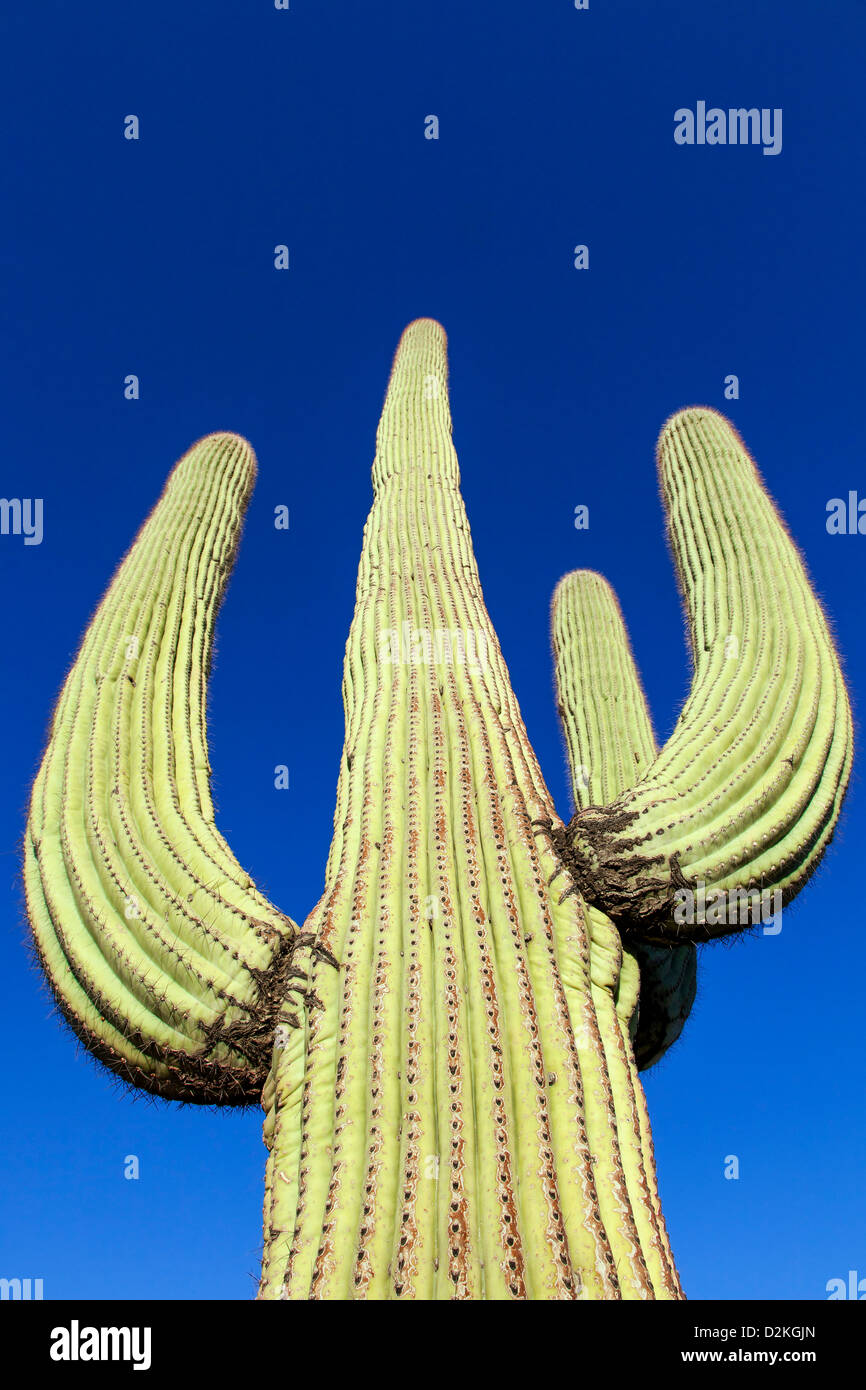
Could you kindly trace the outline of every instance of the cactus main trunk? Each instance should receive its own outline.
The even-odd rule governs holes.
[[[637,980],[630,978],[618,1003],[622,950],[618,933],[602,912],[586,908],[554,848],[564,831],[535,760],[481,594],[451,439],[444,332],[435,322],[421,319],[406,329],[397,353],[379,430],[373,474],[375,501],[367,523],[344,675],[346,734],[325,892],[306,925],[297,961],[307,1008],[286,1007],[265,1096],[268,1164],[263,1298],[644,1298],[681,1296],[658,1201],[648,1120],[627,1027]]]

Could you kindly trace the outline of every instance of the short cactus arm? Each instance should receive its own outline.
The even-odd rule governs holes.
[[[258,1097],[270,1062],[274,1017],[283,988],[296,928],[258,893],[215,828],[205,733],[206,686],[215,618],[233,560],[255,472],[255,455],[243,439],[221,433],[204,438],[179,461],[90,623],[57,703],[41,768],[34,784],[25,841],[25,888],[36,948],[61,1011],[93,1054],[126,1080],[165,1097],[205,1103],[239,1103]]]
[[[558,706],[567,744],[575,806],[606,805],[641,779],[657,755],[657,747],[645,698],[615,594],[603,577],[591,571],[576,571],[563,577],[553,594],[552,627]]]
[[[616,596],[606,580],[592,571],[576,571],[565,576],[555,590],[552,607],[552,628],[558,705],[567,744],[576,807],[607,804],[638,781],[657,756],[657,747],[645,698]],[[617,1001],[618,1011],[630,1025],[636,1062],[642,1070],[654,1064],[680,1036],[695,998],[697,978],[697,952],[691,943],[659,945],[631,938],[627,942]],[[639,1008],[637,989],[632,986],[632,976],[639,973]]]
[[[735,429],[715,411],[701,408],[680,412],[667,423],[659,441],[659,467],[673,550],[688,612],[695,668],[691,693],[672,736],[638,782],[608,805],[580,808],[570,825],[570,867],[588,898],[646,939],[704,939],[738,930],[746,917],[746,890],[753,890],[747,924],[760,916],[759,894],[779,890],[787,903],[812,873],[831,837],[848,781],[852,755],[852,729],[848,699],[833,641],[798,554]],[[722,921],[688,925],[672,920],[677,888],[698,882],[740,894],[736,912]]]

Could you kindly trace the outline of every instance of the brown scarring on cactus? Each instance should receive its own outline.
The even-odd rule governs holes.
[[[679,1035],[695,995],[696,942],[722,932],[718,922],[682,927],[676,901],[700,879],[725,891],[778,887],[787,901],[808,877],[831,836],[851,766],[851,716],[833,644],[798,558],[734,430],[714,411],[686,410],[667,423],[659,446],[663,489],[696,652],[694,687],[672,738],[658,751],[615,597],[597,575],[573,574],[559,584],[552,610],[559,699],[578,809],[568,826],[558,817],[534,755],[481,594],[451,437],[444,331],[431,319],[409,325],[397,350],[377,439],[373,507],[367,522],[344,670],[346,737],[324,893],[301,931],[257,892],[214,827],[203,714],[214,621],[256,469],[251,448],[232,434],[209,436],[183,456],[90,624],[56,709],[26,828],[25,882],[35,944],[61,1010],[94,1054],[127,1080],[169,1098],[236,1105],[261,1096],[268,1147],[261,1298],[682,1298],[662,1216],[639,1066],[651,1065]]]

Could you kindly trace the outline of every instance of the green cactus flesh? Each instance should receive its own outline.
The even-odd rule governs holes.
[[[579,808],[569,827],[569,863],[586,897],[626,924],[638,923],[646,939],[677,940],[690,930],[670,919],[673,896],[679,885],[702,881],[716,890],[757,889],[790,900],[812,874],[832,834],[849,777],[852,757],[852,724],[848,698],[833,641],[798,554],[735,429],[714,410],[694,408],[675,415],[661,432],[658,460],[672,546],[690,623],[694,670],[691,692],[672,736],[635,785],[603,807]],[[696,940],[728,932],[725,922],[693,929]]]
[[[567,575],[555,589],[553,604],[553,642],[559,710],[565,733],[576,807],[605,806],[638,782],[658,753],[645,698],[616,596],[605,580],[594,572],[580,571]],[[626,967],[619,986],[621,1000],[633,996],[634,1008],[630,1019],[636,1061],[642,1070],[656,1062],[680,1035],[695,998],[697,982],[697,950],[692,943],[654,945],[630,933],[624,956]],[[626,980],[640,981],[637,989],[627,991]]]
[[[180,460],[91,622],[55,709],[47,749],[33,789],[25,843],[25,887],[35,944],[61,1010],[90,1050],[125,1079],[169,1098],[209,1103],[255,1098],[268,1071],[276,1011],[296,929],[258,893],[215,829],[205,735],[205,698],[214,620],[237,544],[242,516],[254,480],[255,460],[248,444],[228,434],[203,439]]]
[[[850,768],[850,714],[833,646],[798,559],[737,438],[712,411],[687,411],[667,424],[661,447],[665,494],[697,652],[694,689],[671,741],[658,752],[616,600],[597,575],[569,575],[555,593],[553,629],[559,695],[578,807],[568,827],[557,815],[529,741],[480,589],[451,437],[445,334],[432,319],[408,326],[398,347],[381,421],[343,684],[346,729],[324,893],[301,931],[258,892],[215,830],[203,714],[214,620],[237,544],[256,465],[246,441],[228,434],[206,437],[182,458],[92,620],[58,702],[30,807],[23,872],[35,944],[61,1011],[94,1054],[127,1080],[169,1098],[238,1105],[258,1096],[265,1110],[266,1180],[261,1298],[679,1299],[682,1294],[659,1203],[650,1129],[638,1068],[652,1064],[678,1036],[694,999],[696,950],[670,923],[671,892],[688,874],[739,884],[770,879],[795,892],[828,842]],[[736,635],[740,659],[723,662],[719,644]]]

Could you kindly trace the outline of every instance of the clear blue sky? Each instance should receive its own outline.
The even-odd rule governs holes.
[[[261,469],[236,572],[221,615],[209,734],[220,825],[242,862],[278,905],[300,920],[321,892],[342,737],[341,670],[370,485],[374,435],[393,352],[403,326],[417,315],[439,318],[449,335],[455,437],[483,587],[533,742],[562,814],[569,814],[565,759],[553,701],[547,608],[556,580],[575,566],[601,569],[620,594],[660,737],[670,732],[689,683],[683,624],[657,496],[653,451],[660,424],[677,407],[704,403],[726,410],[742,433],[803,552],[839,636],[857,712],[864,675],[862,624],[866,537],[827,535],[826,501],[866,487],[863,405],[863,3],[674,0],[526,3],[296,0],[282,13],[268,0],[151,0],[143,6],[45,3],[5,10],[0,37],[3,174],[3,496],[44,498],[43,544],[0,535],[3,608],[2,982],[5,1037],[0,1154],[0,1276],[43,1277],[46,1297],[252,1297],[257,1277],[264,1161],[259,1111],[213,1113],[130,1099],[61,1032],[25,954],[17,845],[52,703],[87,619],[176,458],[205,432],[233,429],[252,441]],[[862,989],[866,960],[862,883],[863,779],[857,766],[845,817],[821,872],[785,916],[782,934],[704,950],[697,1003],[681,1042],[646,1079],[665,1212],[685,1288],[690,1297],[824,1297],[827,1280],[866,1270]],[[783,149],[676,146],[673,111],[697,103],[783,109]],[[123,1180],[124,1155],[140,1156],[140,1181]],[[126,374],[140,376],[141,400],[122,399]],[[273,269],[275,244],[290,246],[291,270]],[[273,530],[276,504],[290,506],[290,531]],[[123,139],[125,115],[140,116],[141,140]],[[590,246],[590,269],[573,269],[575,244]],[[288,764],[290,790],[274,790],[273,767]],[[440,116],[440,140],[424,140],[425,115]],[[590,506],[590,530],[574,530],[576,504]],[[740,400],[723,400],[727,374],[739,375]],[[740,1180],[724,1180],[726,1155],[740,1157]]]

